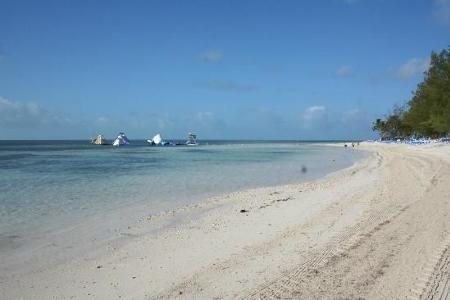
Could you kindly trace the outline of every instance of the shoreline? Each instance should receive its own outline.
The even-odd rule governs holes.
[[[274,183],[267,183],[260,180],[252,183],[249,182],[244,185],[239,185],[237,184],[220,187],[219,190],[210,190],[198,194],[194,193],[194,197],[185,203],[195,203],[204,199],[222,195],[236,191],[241,191],[261,187],[277,185],[292,184],[300,182],[309,181],[322,177],[337,170],[345,168],[351,165],[356,160],[361,158],[359,157],[341,157],[337,156],[332,158],[339,158],[336,167],[334,163],[326,167],[320,166],[322,168],[311,176],[310,171],[300,176],[289,178],[285,178],[281,180],[269,180]],[[161,204],[165,202],[173,202],[174,198],[166,198],[162,197],[162,202],[160,203],[154,201],[155,195],[150,196],[154,198],[145,198],[141,199],[137,202],[122,202],[118,205],[110,207],[104,206],[100,209],[96,210],[95,206],[93,213],[88,213],[82,217],[90,217],[96,213],[102,214],[105,213],[114,213],[115,210],[121,210],[133,205],[150,206],[146,209],[153,213],[157,213],[166,210],[170,210],[175,207],[175,206],[170,206],[166,208]],[[41,225],[38,223],[32,223],[32,226],[21,221],[24,217],[17,215],[13,215],[14,219],[19,219],[20,222],[16,223],[2,223],[6,228],[10,228],[10,230],[0,231],[0,237],[9,234],[16,234],[15,229],[20,228],[27,229],[28,226],[33,229]],[[296,144],[298,143],[287,144],[289,147],[301,145],[303,147],[314,147],[318,146],[328,148],[334,145],[331,143],[316,142],[316,143]],[[88,212],[92,207],[85,206],[87,207],[81,207],[79,211],[87,210]],[[34,215],[27,215],[27,219],[34,219]],[[182,206],[185,204],[182,202],[176,204],[176,206]],[[37,219],[42,218],[38,213],[36,216]],[[151,180],[154,178],[145,178],[145,180]],[[261,147],[268,146],[261,143]],[[5,219],[9,217],[5,212]],[[63,213],[61,219],[64,219],[65,215]],[[151,206],[147,205],[150,199]],[[226,167],[233,168],[233,165]],[[233,144],[224,146],[234,146]],[[155,203],[155,207],[150,207]],[[77,210],[73,212],[77,215]],[[200,149],[204,151],[209,149]],[[146,150],[151,148],[145,147]],[[214,147],[218,145],[210,145]],[[61,212],[57,212],[58,216]]]
[[[332,173],[311,182],[245,190],[214,197],[188,207],[184,207],[140,221],[138,226],[121,232],[126,243],[121,245],[111,242],[98,252],[102,255],[95,257],[81,256],[73,261],[19,277],[2,275],[1,293],[8,299],[38,296],[46,298],[83,298],[89,296],[101,298],[182,298],[253,298],[263,298],[275,295],[330,298],[361,295],[376,297],[368,288],[383,285],[391,264],[381,254],[379,259],[386,262],[373,270],[356,270],[354,275],[367,279],[367,273],[382,272],[367,285],[352,289],[350,281],[340,285],[346,289],[334,286],[333,295],[322,292],[313,283],[320,278],[329,281],[334,278],[326,275],[329,270],[338,272],[346,269],[332,264],[343,264],[355,254],[360,253],[365,241],[371,239],[403,217],[416,203],[420,203],[425,192],[435,178],[447,184],[450,178],[433,173],[433,166],[442,163],[441,172],[447,172],[449,163],[444,156],[450,151],[448,146],[440,147],[441,153],[434,147],[409,148],[402,145],[375,145],[361,144],[360,148],[373,152],[367,157],[359,160],[350,167]],[[405,296],[419,268],[404,280],[392,274],[391,283],[404,284],[397,291],[387,288],[390,297]],[[448,204],[438,203],[442,213],[447,212]],[[397,191],[393,191],[388,187],[398,183],[402,182]],[[441,223],[439,229],[450,229],[448,222]],[[437,241],[432,239],[428,248],[435,248]],[[413,255],[418,262],[424,260]],[[435,198],[443,196],[439,192]],[[414,269],[409,262],[408,267]]]
[[[331,166],[327,173],[316,172],[300,175],[296,183],[287,183],[280,185],[242,187],[232,191],[218,192],[213,195],[199,196],[198,200],[190,201],[186,204],[176,204],[171,207],[161,209],[157,206],[153,207],[145,203],[138,202],[131,205],[128,204],[94,213],[84,218],[82,222],[65,221],[42,225],[38,227],[33,227],[31,231],[22,232],[17,230],[7,234],[3,234],[0,241],[0,249],[3,253],[0,258],[6,262],[0,268],[1,272],[17,272],[22,275],[25,271],[39,270],[48,265],[56,265],[67,262],[73,256],[86,256],[92,258],[98,255],[98,248],[104,248],[110,243],[121,246],[126,243],[124,236],[127,236],[130,228],[142,228],[141,224],[147,222],[150,218],[154,220],[159,219],[161,223],[154,228],[138,230],[132,235],[139,236],[164,230],[166,221],[170,225],[172,221],[166,218],[174,216],[178,218],[176,222],[183,222],[183,218],[190,218],[190,214],[197,215],[202,213],[202,206],[209,207],[219,199],[229,198],[242,192],[266,188],[289,185],[318,180],[336,172],[335,168],[339,168],[337,172],[348,167],[348,163],[353,163],[363,158],[365,154],[359,154],[350,159],[350,157],[342,157],[339,163],[337,167]],[[332,144],[324,143],[319,146],[328,147],[336,146]],[[33,259],[34,252],[39,254],[39,260]],[[75,243],[71,237],[80,238]],[[70,251],[70,255],[58,254]],[[90,229],[95,227],[94,232]],[[112,222],[108,220],[117,220]]]

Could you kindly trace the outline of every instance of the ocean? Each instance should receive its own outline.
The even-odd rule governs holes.
[[[318,142],[280,141],[201,141],[200,146],[152,147],[141,141],[120,147],[92,145],[85,141],[0,141],[0,249],[24,247],[29,242],[55,233],[63,228],[71,228],[90,219],[108,212],[132,211],[131,207],[139,207],[139,213],[149,215],[196,202],[208,197],[238,190],[257,187],[301,182],[318,178],[332,172],[349,166],[356,160],[364,156],[365,152],[343,147],[330,147]],[[116,220],[109,220],[111,227]]]

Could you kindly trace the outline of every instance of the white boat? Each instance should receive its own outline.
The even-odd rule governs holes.
[[[152,139],[149,139],[146,141],[152,145],[160,145],[162,142],[162,138],[160,134],[159,133],[155,135]]]
[[[108,145],[109,143],[107,139],[102,135],[101,134],[99,135],[95,138],[94,137],[91,141],[91,144],[100,145]]]
[[[174,145],[170,142],[168,142],[164,140],[163,139],[159,133],[158,132],[152,139],[148,139],[147,141],[150,145],[155,146],[169,146]]]
[[[186,141],[186,145],[190,146],[194,146],[198,145],[197,138],[198,137],[194,134],[193,133],[189,133],[188,136],[188,140]]]
[[[114,142],[113,145],[114,146],[126,145],[130,144],[129,140],[123,132],[122,132],[118,134],[118,136]]]

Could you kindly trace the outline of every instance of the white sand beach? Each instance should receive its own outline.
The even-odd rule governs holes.
[[[33,252],[23,259],[29,267],[16,269],[2,257],[4,267],[0,279],[0,294],[2,299],[254,299],[403,299],[407,297],[419,299],[449,299],[450,282],[450,145],[430,145],[420,146],[361,144],[359,148],[369,150],[371,154],[351,167],[334,173],[314,182],[253,189],[207,199],[200,203],[141,220],[127,230],[119,233],[121,240],[114,239],[92,253],[81,254],[76,258],[33,268]]]

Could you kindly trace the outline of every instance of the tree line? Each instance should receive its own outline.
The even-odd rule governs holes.
[[[379,132],[380,136],[385,139],[415,137],[440,137],[450,134],[450,45],[449,48],[443,50],[439,53],[432,52],[429,69],[424,74],[424,80],[418,84],[417,88],[413,93],[412,98],[403,106],[397,106],[393,108],[392,112],[383,119],[378,119],[373,122],[373,130]]]

